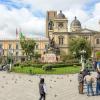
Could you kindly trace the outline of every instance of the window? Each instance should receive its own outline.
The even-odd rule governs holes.
[[[19,49],[19,45],[17,43],[16,45],[16,49]]]
[[[12,45],[10,43],[9,45],[9,49],[12,49]]]
[[[0,44],[0,57],[3,53],[2,44]]]
[[[85,36],[84,39],[88,40],[89,37],[87,36]]]
[[[96,39],[96,44],[99,44],[100,40],[99,42],[99,38]]]
[[[63,26],[63,22],[59,22],[58,25],[59,28],[62,28]]]
[[[37,43],[35,48],[38,49],[38,45]]]
[[[0,48],[2,48],[2,44],[0,44]]]
[[[45,49],[47,49],[48,48],[48,44],[45,44]]]
[[[63,45],[64,37],[62,36],[57,37],[59,38],[59,45]]]
[[[18,52],[16,52],[16,56],[18,56]]]

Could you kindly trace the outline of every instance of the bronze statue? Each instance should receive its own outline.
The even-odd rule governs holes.
[[[54,48],[55,47],[54,36],[51,40],[50,38],[50,47]]]
[[[53,21],[49,21],[48,25],[48,29],[51,30],[53,29],[53,24],[54,26]]]

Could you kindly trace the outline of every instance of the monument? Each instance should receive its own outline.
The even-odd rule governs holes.
[[[50,39],[50,36],[49,39],[49,43],[48,47],[47,47],[45,52],[44,53],[41,57],[41,62],[46,63],[53,63],[58,62],[58,57],[59,59],[58,55],[60,51],[58,47],[57,47],[55,43],[54,38]]]

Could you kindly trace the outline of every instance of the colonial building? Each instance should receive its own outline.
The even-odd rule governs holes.
[[[96,51],[99,51],[100,49],[100,32],[93,30],[92,30],[85,28],[83,29],[81,25],[81,22],[77,19],[76,15],[73,21],[71,23],[70,27],[70,31],[68,31],[68,19],[62,12],[61,10],[57,15],[57,11],[49,11],[47,12],[46,21],[46,36],[51,38],[52,39],[53,37],[56,44],[60,49],[60,51],[66,53],[64,54],[68,54],[69,52],[69,40],[76,37],[83,37],[89,41],[91,45],[92,52],[92,56],[95,56]]]
[[[44,38],[39,38],[37,39],[33,36],[29,38],[33,38],[36,42],[35,52],[37,52],[41,54],[43,54],[46,50],[50,41],[48,40],[52,39],[51,40],[53,39],[56,45],[56,46],[60,48],[60,52],[65,52],[63,53],[68,54],[69,52],[69,40],[76,37],[83,37],[89,41],[91,45],[92,52],[92,56],[95,57],[96,51],[100,51],[100,32],[92,30],[85,28],[83,29],[81,25],[81,23],[76,16],[71,23],[70,27],[70,31],[68,31],[68,18],[64,15],[62,11],[61,10],[58,14],[57,11],[47,11],[46,20],[46,37]],[[8,57],[11,53],[15,61],[19,60],[19,57],[22,61],[23,60],[25,56],[22,51],[23,51],[20,44],[20,40],[15,38],[6,38],[8,37],[4,38],[6,39],[2,38],[2,35],[0,35],[0,57],[4,57],[4,59],[7,59],[7,55]]]
[[[0,38],[0,57],[2,57],[4,61],[6,61],[8,56],[14,57],[13,58],[13,60],[16,61],[20,61],[21,59],[21,61],[25,60],[25,56],[27,55],[24,54],[20,44],[20,40],[15,38],[7,38],[7,37],[4,39]],[[35,48],[35,52],[38,52],[40,54],[44,54],[42,53],[46,50],[48,43],[48,39],[46,38],[41,37],[43,38],[36,38],[34,39],[34,37],[30,37],[33,38],[35,41],[36,43]]]

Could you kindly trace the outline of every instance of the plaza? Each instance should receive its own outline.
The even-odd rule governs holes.
[[[45,78],[45,82],[47,87],[47,93],[46,100],[70,100],[68,99],[73,100],[87,100],[85,99],[92,100],[98,100],[100,97],[98,96],[89,96],[89,98],[86,94],[79,94],[78,91],[78,87],[77,74],[73,74],[59,75],[31,75],[21,74],[2,72],[4,71],[0,72],[0,100],[38,100],[39,98],[39,92],[38,85],[40,80],[40,76],[41,77]],[[84,93],[86,92],[86,89],[84,89]],[[92,74],[95,76],[95,73]],[[95,87],[94,90],[95,92]]]

